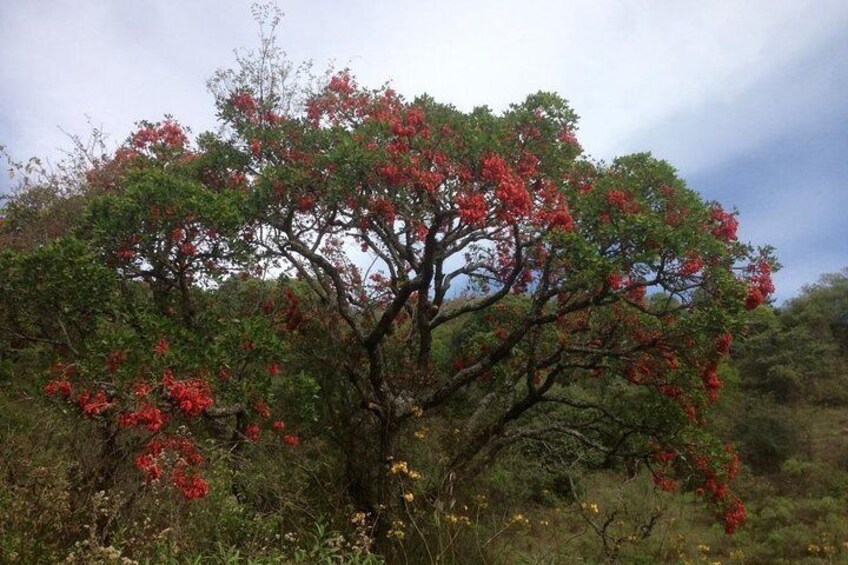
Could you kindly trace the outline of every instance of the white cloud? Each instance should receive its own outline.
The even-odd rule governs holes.
[[[848,3],[827,0],[812,3],[763,1],[748,2],[619,2],[611,0],[586,3],[549,1],[497,2],[440,0],[432,2],[279,2],[287,14],[280,34],[284,47],[295,57],[350,64],[366,83],[375,85],[391,78],[400,91],[412,95],[425,91],[465,108],[484,103],[499,108],[537,89],[557,90],[570,99],[582,117],[583,144],[594,154],[607,156],[626,148],[635,134],[674,115],[719,100],[730,104],[749,87],[848,22]],[[14,131],[14,139],[3,140],[19,155],[48,153],[64,142],[55,126],[82,131],[86,112],[121,138],[135,119],[156,118],[167,111],[198,128],[212,125],[211,106],[203,82],[216,67],[232,63],[231,49],[255,44],[256,31],[244,2],[89,2],[41,0],[4,5],[1,29],[4,114]]]
[[[802,127],[832,117],[832,108],[842,107],[848,58],[844,52],[828,54],[825,48],[848,26],[848,3],[843,0],[720,0],[699,3],[676,0],[599,0],[588,2],[545,0],[432,0],[428,2],[348,0],[344,2],[279,1],[287,15],[279,31],[280,42],[294,60],[313,59],[320,70],[329,60],[352,68],[364,84],[374,87],[392,78],[395,88],[410,97],[425,91],[464,110],[483,103],[499,110],[538,89],[557,91],[567,98],[582,117],[580,139],[590,153],[607,158],[626,151],[651,150],[678,166],[685,176],[701,173]],[[86,114],[121,140],[137,119],[156,119],[169,112],[196,131],[214,127],[214,111],[204,83],[216,68],[233,64],[232,49],[256,46],[258,30],[250,17],[249,2],[200,0],[125,2],[106,0],[6,0],[0,4],[0,141],[17,157],[53,155],[67,143],[57,126],[74,133],[86,132]],[[750,214],[749,237],[796,247],[805,235],[802,225],[815,225],[819,235],[833,217],[810,183],[802,183],[808,199],[800,207],[777,185],[773,204]],[[817,269],[802,267],[782,275],[794,285],[807,275],[841,267],[845,252],[836,251]],[[786,216],[796,219],[787,229]]]

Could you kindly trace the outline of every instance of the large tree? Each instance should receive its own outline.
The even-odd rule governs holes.
[[[236,419],[229,441],[256,440],[260,422],[276,409],[262,398],[263,378],[308,366],[316,376],[324,434],[346,456],[345,474],[352,500],[379,520],[384,535],[396,530],[411,493],[439,499],[471,479],[499,454],[525,442],[563,440],[571,453],[598,464],[642,460],[662,489],[674,490],[682,479],[723,515],[729,533],[744,519],[744,507],[726,488],[738,465],[731,449],[707,433],[705,414],[722,386],[717,370],[745,311],[763,303],[772,291],[770,254],[737,241],[735,216],[687,188],[670,165],[641,153],[604,164],[587,159],[575,136],[576,115],[558,95],[540,92],[498,114],[482,106],[467,113],[424,96],[409,102],[387,87],[366,91],[344,71],[298,105],[268,83],[237,75],[219,83],[216,91],[223,128],[192,143],[176,122],[145,123],[112,158],[97,162],[87,174],[87,203],[72,232],[86,244],[3,257],[21,287],[31,285],[40,253],[72,252],[76,266],[92,260],[112,273],[94,272],[106,298],[88,305],[83,292],[68,298],[82,302],[88,313],[114,305],[107,324],[58,339],[56,354],[71,361],[55,367],[47,391],[74,400],[83,415],[103,421],[109,442],[125,427],[146,436],[135,463],[150,479],[160,476],[163,453],[173,453],[171,479],[191,498],[207,489],[197,473],[201,457],[183,435],[162,435],[167,428],[199,417]],[[215,301],[214,289],[227,273],[245,278],[271,273],[287,279],[283,289],[250,312],[229,312],[197,303]],[[436,471],[421,479],[409,445],[422,420],[449,421],[453,434],[440,443]],[[53,325],[20,320],[32,312],[11,289],[3,293],[6,339],[54,340]],[[3,229],[7,237],[18,228],[12,208]],[[148,311],[126,307],[150,294]]]

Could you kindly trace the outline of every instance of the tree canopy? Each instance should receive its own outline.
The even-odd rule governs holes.
[[[104,460],[94,482],[105,487],[118,471],[120,453],[130,453],[141,479],[170,481],[187,499],[205,496],[204,455],[194,438],[207,437],[237,453],[271,432],[293,449],[302,441],[321,441],[340,453],[351,500],[378,521],[380,535],[390,540],[402,530],[401,510],[414,497],[447,498],[503,452],[540,441],[559,441],[565,459],[596,467],[641,461],[662,490],[693,489],[721,516],[730,533],[746,518],[743,503],[728,490],[739,464],[731,446],[709,434],[708,412],[723,385],[717,371],[746,312],[764,303],[773,291],[771,251],[738,242],[736,216],[688,188],[671,165],[642,152],[603,163],[588,159],[576,138],[576,113],[556,94],[539,92],[499,113],[482,106],[467,113],[424,96],[409,101],[386,86],[369,91],[343,71],[298,102],[272,76],[243,70],[215,83],[221,130],[191,138],[174,118],[142,123],[117,150],[89,160],[75,186],[63,186],[41,199],[31,186],[8,202],[0,235],[6,249],[0,255],[0,329],[7,375],[24,361],[40,366],[43,388],[100,429]],[[427,477],[416,471],[414,434],[421,421],[445,421],[452,432],[439,440],[440,454]]]

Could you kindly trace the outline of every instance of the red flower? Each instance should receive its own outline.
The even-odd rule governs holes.
[[[73,391],[71,383],[67,380],[60,380],[56,379],[49,382],[44,388],[44,392],[49,395],[53,395],[57,394],[67,398],[73,395]]]
[[[103,390],[99,390],[93,397],[89,391],[84,391],[77,400],[85,415],[90,416],[97,415],[103,412],[112,406],[111,402],[107,401],[105,393]]]
[[[135,412],[130,412],[122,414],[118,420],[118,424],[123,427],[136,426],[144,426],[148,431],[155,432],[160,430],[164,425],[166,418],[159,408],[151,405],[145,405],[142,409]]]
[[[688,259],[682,264],[681,269],[681,276],[690,276],[695,274],[702,270],[704,263],[700,256],[694,255],[690,255]]]
[[[155,457],[147,453],[139,455],[135,461],[135,466],[145,473],[146,480],[150,481],[154,481],[159,479],[161,475],[161,469],[157,463]]]
[[[677,487],[676,481],[669,477],[658,473],[653,475],[653,480],[656,486],[662,490],[666,492],[673,492]]]
[[[286,434],[283,438],[283,442],[287,445],[292,447],[300,445],[300,439],[297,435],[293,434]]]
[[[255,100],[249,92],[239,92],[231,97],[230,102],[232,106],[249,117],[255,115],[258,106]]]
[[[250,143],[251,152],[256,159],[260,158],[262,149],[262,142],[258,139],[253,139]]]
[[[180,125],[172,121],[167,121],[158,128],[158,136],[166,146],[179,148],[183,147],[188,141],[188,139]]]
[[[119,260],[124,261],[130,261],[135,257],[136,253],[131,249],[122,246],[118,251],[116,255]]]
[[[733,241],[737,239],[738,222],[733,214],[728,213],[723,210],[720,205],[716,204],[711,208],[710,215],[713,226],[711,232],[713,236],[726,242]]]
[[[563,143],[573,146],[579,150],[581,149],[581,147],[574,132],[570,129],[566,128],[561,131],[559,137],[558,135],[558,140]]]
[[[628,205],[630,198],[628,194],[623,191],[617,190],[611,190],[607,195],[607,201],[610,205],[619,209],[623,211]]]
[[[245,427],[245,435],[250,442],[255,443],[259,441],[260,434],[260,430],[259,426],[255,424],[252,424]]]
[[[168,354],[169,350],[169,343],[166,338],[162,337],[154,346],[154,355],[158,357],[162,357]]]
[[[465,223],[469,225],[476,226],[482,225],[486,218],[488,213],[488,209],[483,195],[478,193],[473,194],[461,194],[457,196],[456,201],[458,208],[459,217]]]
[[[613,272],[608,275],[606,281],[609,287],[613,290],[618,290],[622,288],[628,284],[625,276],[624,278],[621,274]]]
[[[751,273],[748,284],[748,295],[746,299],[745,306],[747,310],[752,310],[765,302],[768,296],[776,290],[771,278],[771,266],[768,262],[761,260],[752,265],[748,268]]]
[[[257,400],[255,404],[255,409],[258,414],[267,419],[270,415],[270,410],[267,404],[262,400]]]
[[[673,461],[677,458],[677,454],[673,451],[662,451],[655,453],[652,457],[653,460],[660,463],[667,463]]]
[[[195,245],[188,241],[184,241],[179,247],[179,252],[184,255],[191,256],[195,255],[197,252]]]
[[[565,232],[569,232],[573,230],[574,226],[573,218],[566,209],[561,209],[550,213],[549,218],[551,230],[557,230]]]
[[[196,499],[205,497],[208,493],[209,489],[209,483],[202,478],[194,475],[186,476],[181,470],[177,469],[172,473],[172,479],[174,483],[180,490],[186,499]]]
[[[532,204],[530,197],[523,180],[509,169],[505,161],[499,155],[490,155],[483,158],[481,165],[481,179],[495,184],[495,196],[500,204],[499,219],[506,221],[511,221],[519,217],[526,216],[530,211]]]
[[[755,287],[750,287],[748,290],[748,294],[746,298],[745,305],[745,310],[752,310],[756,308],[765,302],[765,298],[763,294],[759,288]]]
[[[355,89],[355,84],[348,72],[342,72],[332,77],[327,87],[328,90],[342,95],[349,95],[353,93]]]
[[[200,379],[190,379],[175,381],[170,373],[167,373],[163,379],[163,385],[180,410],[189,416],[197,416],[214,404],[209,385]]]
[[[718,376],[716,370],[716,366],[713,364],[707,367],[702,371],[701,378],[711,400],[715,400],[718,396],[718,390],[724,385]]]
[[[734,533],[739,526],[747,520],[745,505],[738,499],[734,499],[727,510],[724,515],[725,531],[727,535]]]
[[[141,398],[147,396],[150,392],[150,388],[149,384],[143,381],[138,381],[133,387],[133,394],[137,397]]]
[[[716,343],[716,352],[720,355],[725,355],[729,353],[731,348],[733,338],[732,334],[728,333],[724,333],[717,338]]]

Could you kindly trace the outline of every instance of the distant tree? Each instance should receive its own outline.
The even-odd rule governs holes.
[[[817,336],[826,341],[833,341],[839,346],[842,358],[848,360],[848,267],[840,272],[822,275],[816,284],[805,286],[799,296],[789,301],[783,310],[787,324],[792,326],[805,325],[815,332]]]
[[[818,284],[804,288],[799,296],[791,300],[781,310],[761,309],[751,313],[748,333],[735,352],[736,361],[743,375],[743,387],[756,394],[768,396],[781,403],[797,402],[803,400],[824,404],[842,404],[848,401],[848,340],[848,283],[845,274],[824,275]]]

